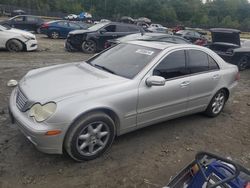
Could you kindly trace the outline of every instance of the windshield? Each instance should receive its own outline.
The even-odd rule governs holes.
[[[140,33],[136,33],[138,34],[134,34],[128,35],[124,37],[119,38],[118,40],[121,42],[125,42],[135,40],[148,39],[153,38],[151,36],[143,35]]]
[[[136,76],[139,72],[159,54],[160,50],[158,49],[151,48],[137,45],[129,44],[120,44],[102,53],[87,61],[87,63],[88,63],[95,67],[103,69],[103,70],[123,77],[131,79]]]
[[[105,23],[99,23],[88,28],[88,30],[94,31],[98,30],[108,24],[107,22]]]

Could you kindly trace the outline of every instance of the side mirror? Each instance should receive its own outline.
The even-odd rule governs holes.
[[[105,29],[101,29],[100,32],[102,34],[108,31]]]
[[[164,78],[160,76],[152,76],[148,78],[147,77],[146,84],[148,87],[155,86],[164,86],[165,84],[165,78]]]

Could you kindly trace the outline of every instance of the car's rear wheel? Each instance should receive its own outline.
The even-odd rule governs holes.
[[[206,115],[210,117],[215,117],[219,115],[222,111],[225,105],[227,98],[227,96],[225,90],[221,89],[223,90],[219,90],[214,96],[210,102],[210,103],[207,108],[205,112]]]
[[[11,52],[19,52],[23,50],[24,48],[23,43],[20,41],[16,39],[12,39],[8,41],[6,45],[7,50]]]
[[[86,40],[88,41],[84,41],[82,45],[82,49],[84,53],[86,53],[90,54],[95,53],[97,49],[96,50],[97,47],[96,42],[92,40]]]
[[[239,70],[242,71],[246,69],[249,63],[248,57],[247,56],[243,56],[239,61],[237,65]]]
[[[50,34],[50,38],[54,39],[58,39],[60,36],[59,32],[55,31],[52,31]]]
[[[113,120],[107,115],[98,111],[97,113],[88,114],[79,119],[72,125],[67,133],[64,144],[65,149],[67,152],[74,160],[79,161],[91,160],[96,158],[105,152],[111,145],[114,139],[115,135],[115,125]]]

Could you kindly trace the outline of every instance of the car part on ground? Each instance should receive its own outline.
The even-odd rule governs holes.
[[[94,56],[86,62],[65,64],[33,70],[28,72],[11,94],[9,106],[11,117],[25,135],[41,152],[62,154],[64,148],[73,159],[78,161],[94,159],[106,151],[113,141],[114,137],[160,122],[190,114],[207,111],[208,115],[215,117],[219,115],[223,109],[225,103],[232,94],[238,81],[238,67],[227,63],[211,50],[197,45],[141,41],[131,41],[119,44]]]
[[[32,51],[37,49],[37,41],[35,35],[32,34],[28,32],[16,29],[11,28],[9,27],[5,27],[0,25],[0,33],[1,31],[0,40],[0,48],[9,50],[11,52],[18,52],[26,50],[27,51]]]
[[[237,65],[240,71],[244,70],[250,66],[250,46],[249,42],[244,41],[241,45],[240,35],[241,31],[234,29],[214,28],[210,29],[212,37],[212,42],[208,47],[214,51],[219,55],[226,61],[232,64]]]
[[[105,44],[107,40],[114,39],[131,34],[136,33],[140,33],[142,29],[138,26],[131,24],[120,23],[112,22],[104,22],[95,25],[85,30],[79,30],[71,31],[68,35],[65,46],[67,51],[68,48],[70,52],[73,49],[87,53],[95,53],[101,51],[105,48]]]

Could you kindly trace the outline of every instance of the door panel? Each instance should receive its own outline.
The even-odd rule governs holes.
[[[214,91],[217,87],[219,83],[220,77],[219,71],[214,71],[216,72],[209,72],[191,76],[190,79],[191,84],[190,85],[190,93],[188,105],[189,110],[200,109],[205,109],[209,103],[213,93],[214,93]]]
[[[139,93],[138,110],[137,108],[138,115],[137,120],[138,126],[144,126],[165,120],[171,117],[180,115],[185,113],[187,108],[187,100],[189,91],[190,79],[187,74],[186,67],[186,54],[184,50],[178,50],[173,52],[168,55],[150,72],[148,74],[141,82],[139,88]],[[146,82],[147,78],[151,76],[151,75],[160,76],[166,79],[165,86],[157,86],[147,87]]]
[[[191,80],[190,88],[190,92],[188,106],[189,110],[205,110],[205,109],[210,101],[208,100],[210,100],[218,85],[221,77],[218,66],[216,66],[216,62],[204,52],[197,50],[188,50],[188,67],[190,70],[191,75],[190,76],[190,82]]]
[[[181,78],[173,80],[166,81],[165,86],[156,86],[148,87],[145,83],[146,79],[142,81],[139,87],[139,95],[138,108],[137,112],[138,114],[137,121],[137,125],[142,127],[151,124],[158,122],[163,121],[172,116],[185,113],[187,108],[187,98],[189,90],[189,85],[183,86],[183,83],[190,83],[189,78],[187,77],[185,78]]]

